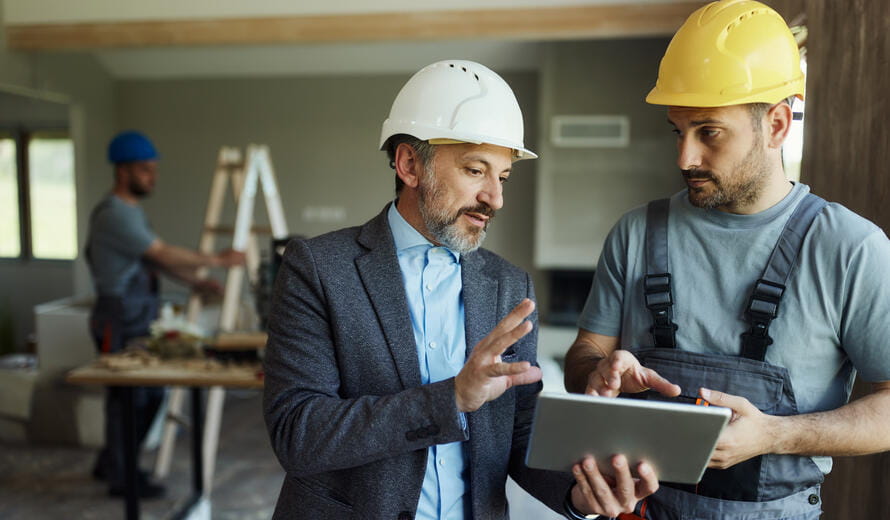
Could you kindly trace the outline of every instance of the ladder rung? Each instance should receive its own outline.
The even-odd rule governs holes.
[[[234,226],[205,226],[204,231],[214,233],[226,233],[230,234],[234,233]],[[271,234],[272,230],[270,226],[251,226],[251,232],[261,234]]]

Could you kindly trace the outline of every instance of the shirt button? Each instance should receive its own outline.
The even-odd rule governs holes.
[[[438,463],[440,467],[445,465],[445,461],[444,458],[439,458],[438,461]]]
[[[429,347],[432,349],[436,349],[438,345],[437,342],[433,341],[429,343]]]
[[[432,286],[429,284],[428,284],[425,286],[426,290],[430,291],[432,290]]]

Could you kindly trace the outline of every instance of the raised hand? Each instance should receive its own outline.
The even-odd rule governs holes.
[[[533,366],[527,361],[508,363],[502,362],[501,355],[508,348],[532,330],[532,323],[525,319],[534,311],[535,303],[528,299],[524,299],[484,338],[476,344],[466,363],[455,379],[455,390],[457,406],[461,412],[475,411],[485,403],[497,398],[513,386],[538,382],[542,376],[540,368]]]

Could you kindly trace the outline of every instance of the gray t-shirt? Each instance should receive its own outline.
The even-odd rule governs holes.
[[[769,334],[775,341],[767,350],[766,362],[788,368],[800,413],[807,413],[834,409],[846,403],[856,371],[868,382],[890,380],[890,242],[880,228],[838,204],[830,203],[815,220],[806,238]],[[686,189],[671,197],[668,241],[678,347],[686,351],[739,356],[742,334],[750,327],[743,314],[754,283],[759,278],[788,218],[810,188],[798,182],[780,203],[755,215],[739,215],[693,207],[689,202]],[[649,329],[653,321],[644,303],[641,281],[645,274],[645,205],[624,215],[609,234],[600,257],[590,293],[578,325],[582,329],[609,336],[619,336],[621,348],[653,346]],[[827,460],[819,460],[820,466],[827,470]]]
[[[103,296],[121,296],[130,279],[141,269],[141,258],[156,237],[150,227],[143,209],[137,205],[132,205],[112,194],[99,203],[91,216],[87,247],[90,267],[97,293]]]

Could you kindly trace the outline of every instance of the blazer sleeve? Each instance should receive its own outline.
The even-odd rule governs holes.
[[[268,329],[269,337],[264,360],[265,381],[264,400],[264,415],[273,448],[283,468],[292,476],[303,476],[355,467],[383,459],[402,455],[437,444],[466,440],[467,434],[461,423],[455,400],[453,378],[432,384],[405,389],[385,395],[365,395],[345,399],[338,394],[341,386],[337,342],[346,340],[336,339],[318,263],[307,241],[295,240],[288,245],[276,282]],[[387,349],[386,344],[360,346],[367,349]],[[367,366],[368,371],[374,371],[376,366]]]

